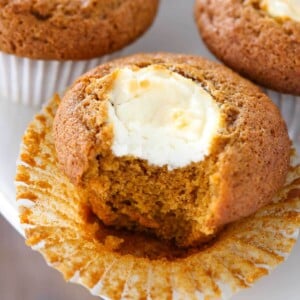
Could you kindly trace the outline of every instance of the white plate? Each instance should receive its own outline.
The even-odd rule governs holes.
[[[162,0],[159,16],[151,30],[141,39],[136,43],[125,50],[125,54],[140,52],[167,51],[194,54],[200,54],[209,58],[213,58],[200,40],[193,19],[193,0]],[[18,154],[21,137],[28,123],[38,109],[31,108],[11,103],[8,99],[4,99],[0,97],[0,139],[1,143],[0,152],[0,211],[9,222],[13,225],[15,229],[22,233],[21,229],[18,222],[18,215],[15,200],[14,179],[16,158]],[[267,299],[278,300],[300,300],[300,286],[298,280],[300,273],[300,239],[289,259],[275,270],[272,274],[262,279],[250,289],[244,291],[231,299],[234,300],[263,300]],[[300,103],[290,103],[291,108],[290,111],[298,109],[300,114]],[[298,122],[289,118],[287,122],[296,126]],[[296,139],[295,128],[289,128],[292,133]],[[296,144],[300,150],[300,135]]]

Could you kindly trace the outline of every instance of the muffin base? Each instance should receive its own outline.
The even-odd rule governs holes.
[[[38,107],[42,105],[44,100],[51,98],[53,94],[62,92],[78,77],[89,70],[111,59],[121,56],[122,50],[111,55],[107,55],[102,57],[88,60],[76,61],[37,60],[20,57],[0,52],[0,93],[8,100],[15,103],[20,103],[27,106],[34,106]]]
[[[251,216],[226,227],[214,241],[200,248],[191,248],[187,250],[177,249],[173,244],[164,242],[150,236],[142,235],[116,230],[106,227],[92,214],[89,206],[80,196],[79,192],[59,169],[54,147],[52,133],[52,123],[59,101],[57,97],[39,114],[29,126],[24,136],[16,175],[17,197],[20,213],[20,220],[24,227],[28,245],[37,250],[44,256],[48,264],[62,272],[66,280],[84,285],[95,295],[111,299],[173,299],[227,299],[238,290],[249,287],[257,280],[286,259],[295,243],[300,228],[300,165],[291,167],[286,184],[274,199],[272,203]]]

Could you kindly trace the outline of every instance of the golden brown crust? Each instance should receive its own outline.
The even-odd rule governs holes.
[[[44,0],[35,1],[31,0],[16,1],[12,0],[0,0],[0,50],[12,54],[38,59],[74,60],[98,57],[112,52],[125,46],[144,33],[154,20],[158,6],[158,0],[92,0],[88,1],[74,0],[70,1],[64,0],[56,0],[52,1]]]
[[[178,200],[175,205],[180,206],[180,191],[188,192],[190,198],[186,198],[184,212],[190,219],[195,213],[195,204],[202,199],[200,194],[195,198],[192,184],[188,178],[200,185],[199,180],[207,190],[203,198],[208,199],[207,215],[200,229],[192,223],[186,223],[185,227],[190,234],[182,244],[188,245],[204,239],[203,233],[214,233],[223,225],[248,215],[270,202],[273,195],[283,183],[288,170],[290,143],[285,125],[276,106],[254,85],[222,66],[194,56],[167,54],[141,54],[113,61],[97,68],[78,79],[66,94],[58,110],[54,124],[54,133],[58,158],[66,174],[76,183],[80,183],[83,176],[90,176],[94,172],[91,168],[99,150],[99,144],[103,149],[103,141],[110,141],[103,136],[110,133],[102,130],[103,119],[99,118],[100,100],[95,95],[102,93],[95,88],[92,93],[89,89],[93,83],[116,68],[127,66],[143,67],[153,64],[161,64],[198,82],[210,92],[219,105],[226,124],[219,133],[211,154],[202,162],[169,172],[164,168],[153,167],[144,162],[138,162],[138,169],[126,158],[108,158],[101,161],[118,164],[115,173],[118,182],[109,185],[114,178],[107,174],[111,171],[97,161],[95,165],[102,170],[99,175],[101,179],[101,193],[108,193],[118,184],[123,172],[137,182],[132,184],[138,186],[143,180],[143,169],[149,169],[156,182],[162,182],[161,186],[155,185],[167,199],[171,197],[163,189],[172,191],[174,199]],[[152,218],[148,219],[141,213],[135,216],[131,211],[131,216],[139,224],[162,231]],[[112,224],[117,215],[98,204],[98,208],[94,208],[102,220]],[[163,200],[161,210],[167,208]],[[154,192],[148,191],[150,195],[158,197]],[[145,216],[153,209],[149,206]],[[91,184],[98,179],[89,179]]]
[[[200,32],[204,41],[212,52],[226,64],[233,69],[257,83],[268,88],[274,89],[280,92],[300,95],[300,23],[289,19],[283,20],[277,19],[270,16],[260,8],[258,0],[249,0],[245,1],[235,0],[197,0],[195,7],[195,18]]]

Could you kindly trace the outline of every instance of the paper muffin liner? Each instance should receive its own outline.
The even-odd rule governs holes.
[[[37,60],[20,57],[0,52],[0,93],[9,101],[22,104],[28,106],[41,106],[41,105],[45,99],[49,99],[56,93],[62,92],[79,76],[102,63],[117,57],[121,56],[122,51],[118,51],[118,52],[98,58],[87,60],[74,61],[70,60],[65,61],[47,60]]]
[[[49,265],[61,272],[67,280],[81,284],[88,288],[92,294],[108,299],[228,299],[239,290],[250,287],[260,278],[268,273],[287,258],[295,243],[299,232],[300,220],[300,165],[291,166],[285,185],[270,204],[249,217],[229,225],[219,234],[217,238],[205,246],[188,250],[178,249],[172,244],[160,241],[150,236],[107,228],[94,216],[85,200],[81,198],[79,190],[71,184],[64,174],[59,170],[51,131],[53,120],[59,101],[56,96],[29,126],[24,136],[19,159],[16,178],[17,196],[21,222],[24,228],[27,244],[42,254]]]
[[[289,130],[289,134],[291,138],[295,143],[298,147],[298,151],[300,151],[300,96],[295,96],[286,94],[282,94],[268,89],[263,89],[264,91],[272,100],[278,107],[280,109],[281,113],[287,124]]]

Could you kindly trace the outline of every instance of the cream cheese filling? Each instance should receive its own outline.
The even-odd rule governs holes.
[[[127,155],[146,160],[152,165],[161,166],[167,165],[169,170],[186,166],[193,162],[202,161],[210,152],[211,144],[220,126],[220,110],[217,103],[208,92],[197,83],[177,73],[171,71],[164,67],[157,65],[150,66],[136,70],[125,68],[114,70],[112,87],[108,93],[107,107],[108,111],[108,122],[112,124],[114,133],[112,149],[115,156],[120,157]]]
[[[261,4],[261,7],[267,11],[270,15],[274,17],[289,18],[295,21],[300,21],[300,0],[263,0]]]

